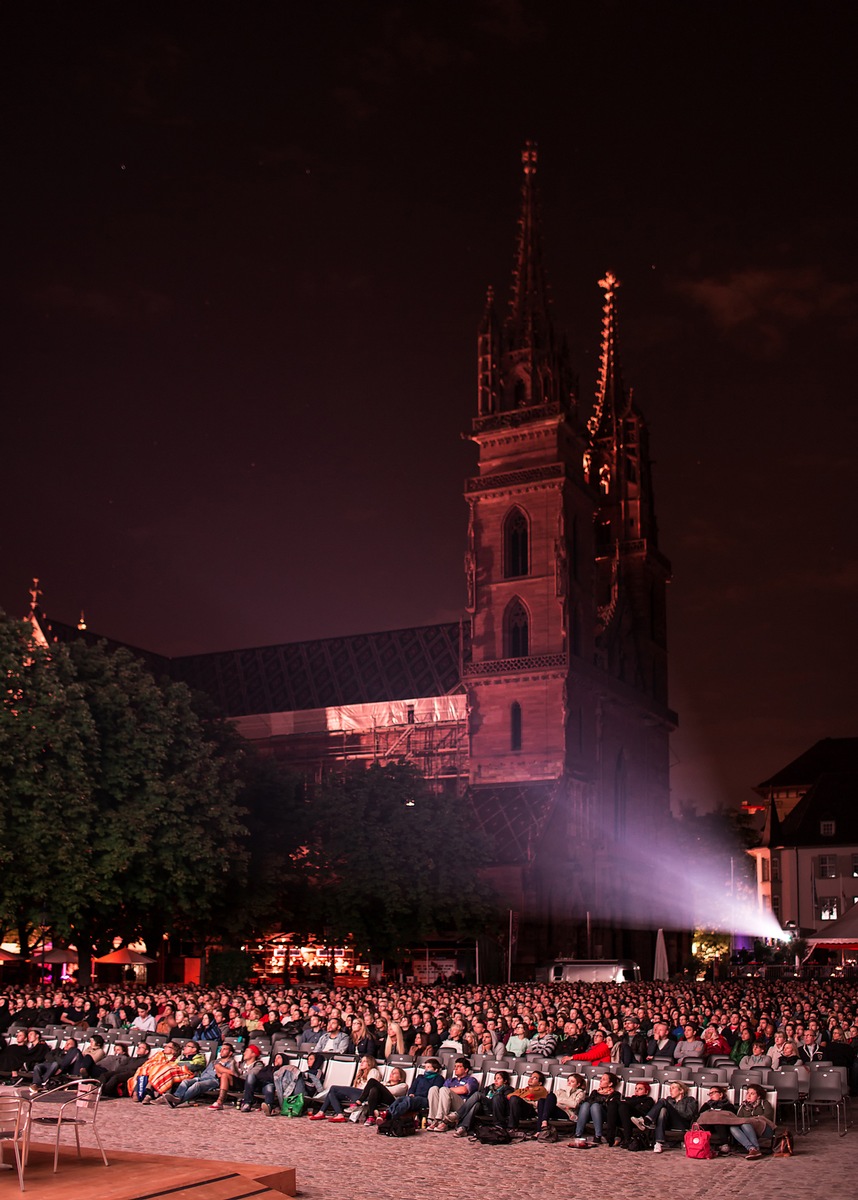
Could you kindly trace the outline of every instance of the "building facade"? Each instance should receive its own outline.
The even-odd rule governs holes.
[[[414,763],[434,787],[460,796],[493,845],[492,879],[505,905],[518,917],[518,960],[522,967],[561,955],[652,957],[648,934],[632,931],[618,904],[638,836],[653,836],[669,818],[668,739],[676,720],[667,703],[666,587],[671,567],[659,549],[646,422],[623,381],[618,349],[617,280],[609,273],[603,280],[601,351],[595,403],[583,411],[565,346],[554,325],[542,253],[534,145],[524,150],[521,209],[509,307],[500,317],[490,290],[477,341],[477,405],[468,434],[478,453],[475,471],[467,481],[466,610],[457,623],[193,656],[168,662],[170,675],[208,693],[244,735],[316,780],[346,764],[403,761]],[[648,914],[639,911],[636,924],[645,930]]]
[[[806,935],[824,932],[827,925],[842,918],[858,901],[858,738],[830,738],[821,740],[754,789],[766,814],[760,846],[750,851],[756,862],[757,889],[760,906],[773,912],[782,925],[798,928]]]

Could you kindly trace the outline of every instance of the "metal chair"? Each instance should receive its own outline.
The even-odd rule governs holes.
[[[768,1072],[769,1076],[768,1085],[777,1089],[779,1105],[792,1104],[794,1109],[794,1119],[796,1134],[799,1134],[799,1119],[800,1113],[802,1118],[802,1130],[804,1130],[804,1112],[797,1071],[784,1069],[783,1071],[775,1070]]]
[[[808,1095],[804,1103],[805,1114],[812,1108],[827,1107],[835,1109],[838,1135],[843,1136],[847,1131],[846,1096],[839,1073],[819,1071],[812,1071],[810,1075]],[[842,1113],[843,1128],[841,1132],[841,1108]]]
[[[53,1171],[57,1172],[61,1133],[64,1127],[71,1127],[74,1131],[78,1157],[81,1157],[80,1127],[90,1125],[105,1166],[109,1164],[97,1130],[97,1115],[102,1084],[94,1080],[80,1080],[43,1093],[32,1100],[30,1107],[30,1119],[28,1123],[24,1158],[25,1163],[28,1155],[30,1136],[34,1126],[56,1128],[56,1135]],[[37,1115],[36,1110],[49,1103],[59,1105],[59,1112],[49,1115]]]
[[[23,1170],[26,1160],[26,1148],[30,1106],[30,1101],[20,1096],[6,1094],[0,1096],[0,1141],[10,1141],[13,1145],[20,1190],[24,1191]]]

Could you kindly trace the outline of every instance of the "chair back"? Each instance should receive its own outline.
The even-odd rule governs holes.
[[[29,1101],[10,1093],[0,1094],[0,1137],[19,1140],[26,1123],[26,1119],[29,1108]]]

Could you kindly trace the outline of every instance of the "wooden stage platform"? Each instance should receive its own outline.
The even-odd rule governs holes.
[[[83,1147],[81,1159],[77,1157],[73,1142],[69,1145],[64,1142],[61,1147],[58,1173],[53,1174],[53,1146],[33,1143],[24,1177],[25,1192],[20,1194],[11,1147],[3,1152],[3,1162],[13,1168],[0,1171],[2,1193],[7,1197],[22,1195],[30,1200],[133,1200],[242,1200],[251,1197],[270,1200],[296,1195],[295,1169],[254,1164],[121,1152],[106,1147],[110,1166],[106,1168],[97,1150]]]

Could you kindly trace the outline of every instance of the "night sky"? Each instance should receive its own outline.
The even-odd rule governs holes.
[[[506,298],[512,262],[524,139],[538,141],[545,250],[558,324],[568,332],[585,404],[594,392],[603,272],[619,274],[624,375],[650,422],[661,544],[675,566],[669,598],[672,703],[682,722],[673,744],[675,803],[735,801],[819,737],[858,734],[855,336],[858,329],[853,5],[842,3],[528,3],[521,0],[446,3],[5,5],[3,9],[4,143],[3,380],[6,496],[0,564],[0,605],[23,616],[31,575],[41,577],[46,611],[128,642],[174,655],[458,619],[464,606],[465,480],[476,452],[461,436],[475,410],[475,336],[489,282]]]

